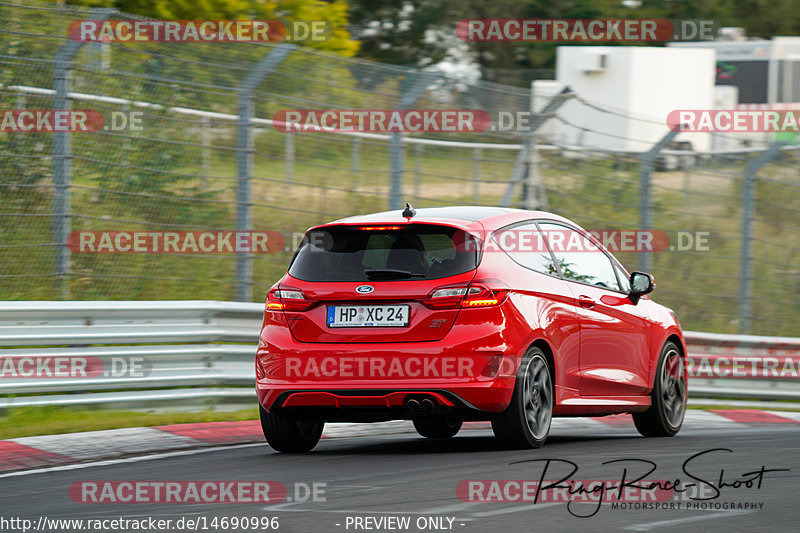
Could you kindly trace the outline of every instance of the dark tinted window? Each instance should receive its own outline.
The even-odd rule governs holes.
[[[617,291],[621,290],[611,260],[587,237],[565,226],[551,223],[539,223],[541,228],[558,263],[564,278]]]
[[[365,229],[359,226],[334,226],[308,232],[300,245],[288,273],[296,278],[308,281],[368,281],[418,279],[437,279],[474,270],[477,265],[479,246],[472,236],[462,230],[447,226],[414,224],[407,226],[387,226]]]

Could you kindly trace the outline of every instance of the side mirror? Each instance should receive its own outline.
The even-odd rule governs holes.
[[[633,304],[638,303],[640,297],[653,291],[655,287],[654,279],[652,275],[644,272],[633,272],[630,277],[630,288],[631,286],[629,297]]]

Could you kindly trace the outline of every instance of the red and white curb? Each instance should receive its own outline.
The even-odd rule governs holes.
[[[229,422],[217,422],[120,429],[18,438],[0,442],[0,473],[66,464],[211,446],[265,442],[259,420]],[[800,424],[800,412],[792,412],[737,409],[707,411],[688,409],[683,427],[687,429],[721,429],[768,424]],[[327,424],[322,438],[336,438],[416,433],[410,421],[394,421],[370,424]],[[555,434],[586,430],[597,432],[613,430],[632,430],[634,425],[629,414],[592,418],[557,418],[553,420],[551,432]],[[464,430],[485,430],[491,427],[487,422],[469,422],[464,424]]]

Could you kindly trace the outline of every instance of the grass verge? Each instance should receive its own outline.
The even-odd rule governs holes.
[[[147,412],[60,407],[27,407],[7,409],[0,412],[0,440],[28,436],[35,436],[134,427],[143,427],[185,423],[193,423],[223,421],[253,420],[258,418],[258,410],[254,408],[232,411],[168,412]]]

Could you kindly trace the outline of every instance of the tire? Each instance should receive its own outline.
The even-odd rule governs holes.
[[[450,438],[457,434],[461,427],[463,422],[462,418],[439,415],[440,416],[431,416],[415,418],[413,421],[414,427],[420,436],[433,439],[443,439]]]
[[[651,407],[645,412],[633,414],[634,423],[640,434],[646,437],[671,437],[678,433],[682,425],[685,413],[688,396],[687,380],[683,358],[677,345],[672,342],[667,342],[662,349],[657,369],[654,386],[651,395]]]
[[[269,445],[278,452],[291,453],[305,453],[314,448],[320,440],[325,422],[314,420],[307,421],[299,419],[293,412],[284,411],[271,413],[266,411],[263,406],[259,406],[262,430]]]
[[[531,347],[524,356],[517,373],[515,386],[511,401],[506,411],[494,417],[492,421],[493,432],[503,446],[513,449],[524,449],[541,447],[548,437],[551,423],[554,400],[554,390],[550,366],[542,350],[536,347]]]

